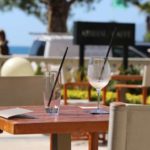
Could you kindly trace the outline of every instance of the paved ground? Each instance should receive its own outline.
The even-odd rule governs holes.
[[[35,150],[49,150],[49,137],[45,135],[37,134],[39,135],[16,135],[16,136],[5,133],[4,134],[0,134],[0,149],[3,150]],[[88,150],[88,145],[87,141],[73,141],[72,144],[72,150]],[[105,146],[100,145],[99,148],[101,150],[107,150],[107,147]]]

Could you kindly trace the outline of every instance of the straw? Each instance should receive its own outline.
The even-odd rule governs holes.
[[[60,72],[61,70],[66,56],[68,49],[68,47],[66,47],[66,51],[65,52],[62,60],[60,66],[55,80],[54,85],[52,89],[52,90],[48,103],[48,107],[50,105],[52,98],[56,85],[58,81],[58,76],[59,78]]]
[[[105,65],[108,59],[108,56],[111,49],[113,40],[117,32],[117,27],[116,27],[113,32],[109,45],[106,55],[103,66],[102,65],[102,69],[100,74],[100,78],[98,79],[101,79],[102,74],[104,70]]]

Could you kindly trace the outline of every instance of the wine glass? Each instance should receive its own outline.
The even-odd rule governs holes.
[[[108,61],[106,59],[102,58],[93,57],[91,58],[90,58],[88,66],[87,76],[88,80],[92,87],[96,88],[96,89],[98,96],[98,102],[97,107],[96,109],[91,111],[92,114],[98,114],[102,113],[102,110],[100,108],[100,92],[102,88],[106,86],[109,82],[111,74],[110,66]]]

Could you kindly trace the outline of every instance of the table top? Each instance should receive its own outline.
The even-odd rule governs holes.
[[[33,112],[26,114],[28,115],[33,117],[34,118],[22,117],[15,117],[8,119],[7,119],[0,117],[0,130],[2,130],[12,134],[26,134],[53,133],[70,133],[78,131],[81,132],[107,132],[108,130],[108,120],[109,116],[108,114],[98,115],[93,115],[89,113],[89,109],[84,109],[78,106],[67,105],[65,106],[61,106],[59,116],[51,116],[45,112],[43,106],[22,106],[19,108],[27,108],[25,109],[33,110]],[[101,106],[101,109],[108,110],[110,109],[106,106]],[[0,107],[0,110],[4,109],[13,108],[15,107]]]

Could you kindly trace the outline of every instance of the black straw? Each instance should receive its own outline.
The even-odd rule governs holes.
[[[117,28],[115,28],[112,34],[112,35],[109,45],[106,55],[103,66],[102,65],[102,69],[100,74],[100,78],[98,79],[101,79],[102,74],[104,70],[105,65],[108,59],[108,56],[112,46],[113,40],[117,32]]]
[[[52,89],[52,91],[49,99],[48,106],[50,105],[54,91],[57,83],[60,72],[64,62],[68,49],[68,47],[66,47],[66,51],[65,52],[62,60],[60,66],[55,80],[54,85]]]

